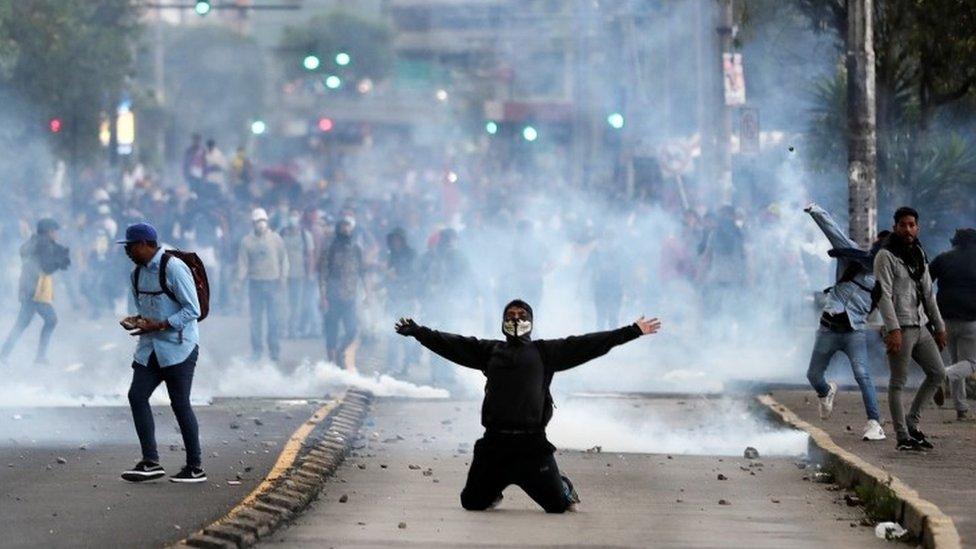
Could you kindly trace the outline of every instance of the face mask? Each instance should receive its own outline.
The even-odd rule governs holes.
[[[298,227],[301,221],[300,217],[291,217],[290,219],[289,217],[290,226],[294,227]]]
[[[503,323],[503,333],[511,337],[518,338],[526,335],[532,331],[532,322],[528,320],[505,320]]]

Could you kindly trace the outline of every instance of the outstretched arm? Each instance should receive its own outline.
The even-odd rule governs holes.
[[[643,335],[655,334],[661,327],[660,321],[656,318],[647,320],[642,316],[632,324],[615,330],[599,332],[553,340],[542,340],[538,342],[544,354],[544,359],[555,372],[570,369],[607,353],[614,347],[631,341]]]
[[[442,357],[461,366],[481,370],[485,370],[491,351],[492,345],[490,341],[438,331],[416,324],[412,319],[401,319],[395,325],[396,332],[404,336],[412,336],[428,349]]]
[[[833,248],[853,248],[860,249],[860,246],[847,235],[828,212],[815,203],[809,203],[804,209],[813,219],[828,239]]]

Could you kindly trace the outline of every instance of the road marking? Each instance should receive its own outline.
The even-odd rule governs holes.
[[[255,501],[263,493],[271,488],[274,482],[287,472],[294,462],[304,443],[318,424],[323,421],[336,406],[343,400],[344,396],[340,396],[319,408],[311,417],[295,430],[285,445],[275,464],[262,482],[236,506],[227,513],[227,518],[232,517]]]

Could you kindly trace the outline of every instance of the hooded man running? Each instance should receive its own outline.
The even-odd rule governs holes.
[[[436,331],[416,324],[412,319],[400,319],[395,327],[398,334],[413,337],[433,352],[458,365],[482,371],[486,377],[485,395],[481,412],[485,435],[476,442],[466,484],[460,496],[462,508],[477,511],[493,508],[501,502],[503,489],[512,484],[519,486],[549,514],[575,510],[579,498],[569,479],[561,475],[553,456],[555,448],[546,438],[545,429],[554,412],[549,388],[555,373],[575,367],[607,353],[614,347],[659,331],[661,323],[656,319],[645,320],[643,316],[630,325],[614,330],[550,340],[531,340],[533,315],[531,307],[521,300],[514,300],[504,307],[502,330],[506,340],[485,340]]]

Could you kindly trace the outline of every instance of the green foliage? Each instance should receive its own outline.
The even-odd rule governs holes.
[[[898,511],[901,503],[889,486],[878,484],[862,484],[855,486],[854,490],[858,497],[864,502],[867,515],[873,520],[877,522],[894,521],[898,520]]]
[[[279,55],[289,77],[298,76],[305,72],[301,62],[305,56],[311,54],[318,56],[323,63],[317,72],[326,73],[352,74],[359,78],[383,79],[389,75],[393,64],[393,55],[390,30],[384,23],[370,20],[347,12],[336,11],[321,15],[314,16],[303,25],[286,27],[279,42]],[[347,67],[338,67],[334,58],[339,51],[351,55],[352,62]]]
[[[48,120],[57,117],[63,121],[62,132],[47,136],[54,151],[74,165],[95,159],[99,150],[98,129],[101,113],[113,107],[120,97],[132,61],[130,41],[137,31],[137,10],[130,0],[32,0],[0,3],[0,92],[9,99],[29,107],[29,126],[40,134],[46,131]]]

